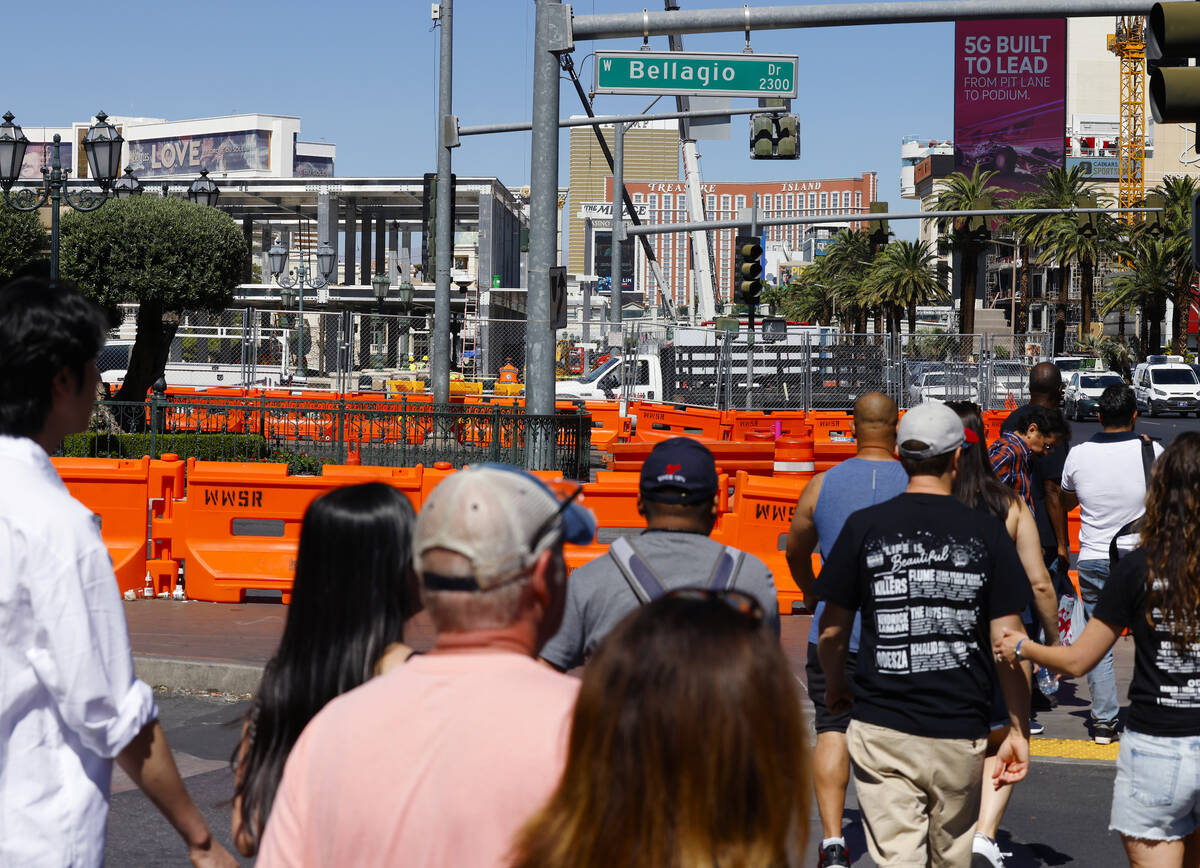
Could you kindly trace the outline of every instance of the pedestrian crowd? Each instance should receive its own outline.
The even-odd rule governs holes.
[[[1110,820],[1133,865],[1197,865],[1200,849],[1200,519],[1200,434],[1182,434],[1165,450],[1135,434],[1136,409],[1129,388],[1114,384],[1099,399],[1102,434],[1070,449],[1057,368],[1043,363],[1030,372],[1030,404],[1013,411],[990,449],[977,405],[928,401],[904,413],[883,393],[861,395],[852,412],[857,456],[813,477],[801,492],[785,542],[789,572],[814,608],[805,669],[816,737],[811,743],[801,690],[779,643],[780,621],[773,575],[760,558],[712,539],[722,493],[711,451],[688,437],[661,440],[642,466],[637,507],[647,526],[568,576],[563,545],[593,543],[597,524],[575,491],[563,496],[533,474],[504,464],[475,464],[445,478],[416,513],[404,496],[382,483],[345,486],[316,499],[305,513],[284,632],[247,712],[233,759],[232,842],[261,866],[438,865],[536,868],[806,865],[810,802],[820,815],[819,866],[851,865],[844,808],[852,776],[870,857],[880,866],[1002,866],[997,834],[1014,787],[1027,776],[1036,710],[1054,704],[1054,678],[1033,687],[1033,667],[1090,679],[1093,739],[1121,742]],[[182,837],[193,865],[234,866],[186,789],[163,733],[153,692],[135,674],[113,570],[92,515],[68,493],[49,459],[66,435],[87,429],[99,379],[95,363],[107,324],[73,288],[25,276],[0,291],[0,866],[102,866],[113,762],[139,786]],[[1069,589],[1066,510],[1078,503],[1083,517],[1078,572],[1086,623],[1061,644],[1058,600]],[[1136,664],[1123,734],[1110,651],[1123,630],[1132,632]],[[437,630],[433,648],[420,654],[405,643],[405,622],[422,609]]]

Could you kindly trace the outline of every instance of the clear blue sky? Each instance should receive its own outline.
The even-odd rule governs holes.
[[[75,36],[49,53],[28,49],[19,78],[13,76],[2,100],[26,126],[79,122],[101,107],[110,114],[178,119],[245,112],[300,115],[303,139],[336,141],[339,176],[411,176],[434,170],[438,32],[431,25],[429,0],[362,0],[338,3],[211,0],[204,4],[157,4],[129,7],[114,16],[104,4],[62,0],[48,7],[30,3],[5,4],[10,33]],[[907,211],[917,203],[898,199],[899,147],[904,134],[944,138],[952,136],[952,24],[755,32],[751,43],[758,52],[799,54],[802,90],[792,109],[801,117],[802,159],[792,162],[749,160],[747,119],[735,117],[731,140],[701,142],[701,170],[705,180],[802,179],[878,173],[882,198]],[[529,119],[533,0],[455,0],[455,110],[464,125]],[[529,134],[467,139],[453,154],[456,174],[494,176],[513,186],[529,182]],[[575,13],[661,10],[661,0],[578,0]],[[683,37],[686,50],[740,51],[745,38],[739,33]],[[576,61],[586,84],[594,73],[588,54],[597,48],[636,48],[640,40],[577,43]],[[600,113],[641,111],[648,98],[599,96],[595,107]],[[562,116],[581,112],[572,87],[563,81]],[[679,0],[684,9],[733,7],[733,0]],[[567,184],[566,138],[563,134],[561,185]],[[666,50],[665,36],[651,39],[653,48]],[[892,228],[911,238],[916,226]],[[664,98],[658,108],[673,110],[673,102]]]

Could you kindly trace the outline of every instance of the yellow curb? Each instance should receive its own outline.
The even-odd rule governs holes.
[[[1033,737],[1030,741],[1030,756],[1044,757],[1116,761],[1119,749],[1119,743],[1104,745],[1097,744],[1089,740]]]

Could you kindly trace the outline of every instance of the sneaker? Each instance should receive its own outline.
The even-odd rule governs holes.
[[[1035,719],[1031,718],[1029,726],[1030,731],[1030,735],[1041,735],[1045,732],[1045,726]]]
[[[1093,721],[1093,739],[1096,744],[1105,745],[1110,744],[1118,740],[1118,736],[1116,726],[1117,721]]]
[[[830,866],[844,866],[847,868],[851,864],[848,857],[848,853],[845,847],[837,843],[833,843],[820,849],[818,855],[818,868],[830,868]]]
[[[971,868],[1003,868],[1004,862],[1001,852],[995,840],[977,831],[974,836],[972,844],[972,853]]]

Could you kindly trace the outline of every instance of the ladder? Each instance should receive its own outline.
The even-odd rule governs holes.
[[[468,381],[476,380],[479,371],[478,348],[479,344],[478,337],[479,322],[478,317],[478,309],[479,291],[477,281],[475,287],[468,289],[464,303],[462,330],[461,334],[462,348],[462,370],[463,378]]]

